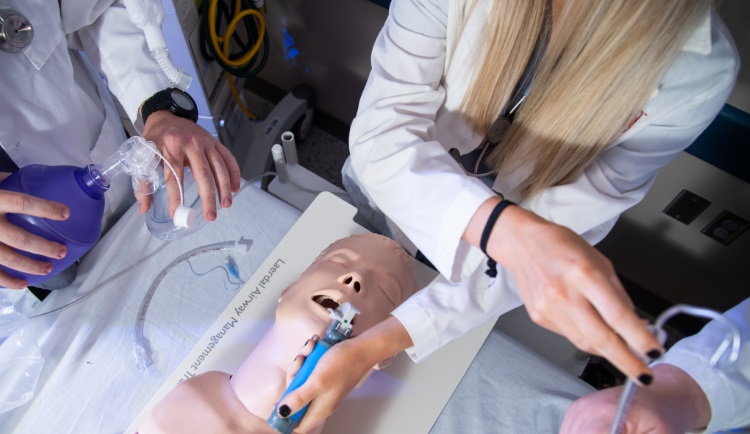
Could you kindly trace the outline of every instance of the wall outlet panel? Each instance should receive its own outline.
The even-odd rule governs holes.
[[[701,232],[724,245],[728,245],[735,240],[747,230],[750,224],[747,220],[727,210],[723,210],[712,222],[704,228]]]
[[[692,192],[684,188],[667,206],[663,212],[668,215],[685,224],[689,224],[707,208],[710,206],[711,202]]]

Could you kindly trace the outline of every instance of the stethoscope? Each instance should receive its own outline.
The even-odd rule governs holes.
[[[29,20],[19,12],[13,9],[7,8],[0,8],[0,49],[10,53],[19,53],[29,46],[32,41],[34,34],[33,28]]]
[[[534,76],[548,45],[551,31],[552,19],[551,2],[545,17],[545,24],[540,31],[536,41],[534,50],[526,65],[521,77],[516,84],[511,97],[489,129],[479,146],[469,153],[461,155],[457,148],[450,149],[449,153],[460,166],[466,175],[482,179],[491,187],[496,171],[485,164],[484,159],[502,140],[510,128],[511,124],[515,118],[518,110],[525,100],[529,92]]]

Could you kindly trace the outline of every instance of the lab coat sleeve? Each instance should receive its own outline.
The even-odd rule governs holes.
[[[717,321],[711,321],[698,334],[678,341],[665,355],[661,362],[673,365],[683,370],[695,380],[708,398],[712,415],[706,432],[711,433],[721,430],[750,426],[750,297],[724,314],[726,318],[735,323],[741,331],[743,343],[738,361],[729,369],[721,369],[711,366],[709,361],[727,333],[728,327]]]
[[[371,58],[372,69],[360,101],[358,113],[352,124],[350,135],[351,165],[363,187],[383,212],[393,220],[415,245],[425,252],[441,274],[453,281],[459,280],[460,274],[454,270],[456,252],[463,232],[476,209],[494,193],[480,181],[465,176],[458,165],[435,138],[435,117],[444,100],[445,91],[441,84],[446,52],[445,26],[436,15],[425,14],[418,19],[420,32],[410,30],[398,22],[414,18],[403,12],[405,5],[395,1],[389,16],[374,45]],[[423,12],[423,8],[413,7],[411,16]],[[432,30],[428,30],[430,19],[435,21]]]
[[[523,304],[516,290],[512,275],[505,268],[498,268],[498,275],[494,278],[489,278],[484,272],[484,264],[457,284],[440,275],[426,287],[412,296],[409,300],[395,309],[392,315],[400,321],[411,337],[414,345],[405,351],[414,362],[420,362],[455,338],[462,336],[474,328],[490,320],[496,320],[498,316]]]
[[[553,222],[569,227],[592,244],[598,243],[610,230],[620,214],[636,204],[643,198],[653,183],[659,169],[671,161],[694,141],[697,137],[713,120],[729,97],[737,76],[739,64],[736,51],[726,30],[719,21],[714,21],[714,44],[710,55],[681,52],[662,80],[657,94],[644,108],[644,113],[629,131],[625,132],[618,143],[604,152],[572,183],[550,188],[522,202],[522,206]]]
[[[141,103],[155,93],[168,87],[169,81],[150,54],[143,31],[132,22],[124,5],[116,1],[104,9],[99,3],[92,13],[94,21],[77,31],[77,35],[90,61],[106,81],[109,89],[123,107],[131,121],[135,123]]]

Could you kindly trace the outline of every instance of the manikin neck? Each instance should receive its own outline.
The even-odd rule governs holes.
[[[279,325],[279,321],[275,321],[273,326],[264,335],[253,350],[230,380],[232,387],[240,400],[251,413],[264,419],[268,418],[273,410],[276,403],[286,389],[286,381],[287,369],[297,355],[307,339],[313,335],[305,331],[310,329],[309,325],[303,326],[297,323]],[[318,332],[318,336],[324,336],[325,329]]]

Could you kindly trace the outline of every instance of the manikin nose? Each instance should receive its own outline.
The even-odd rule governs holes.
[[[349,274],[344,276],[343,275],[341,282],[346,285],[353,288],[355,292],[359,293],[361,289],[361,285],[360,283],[355,276]]]

